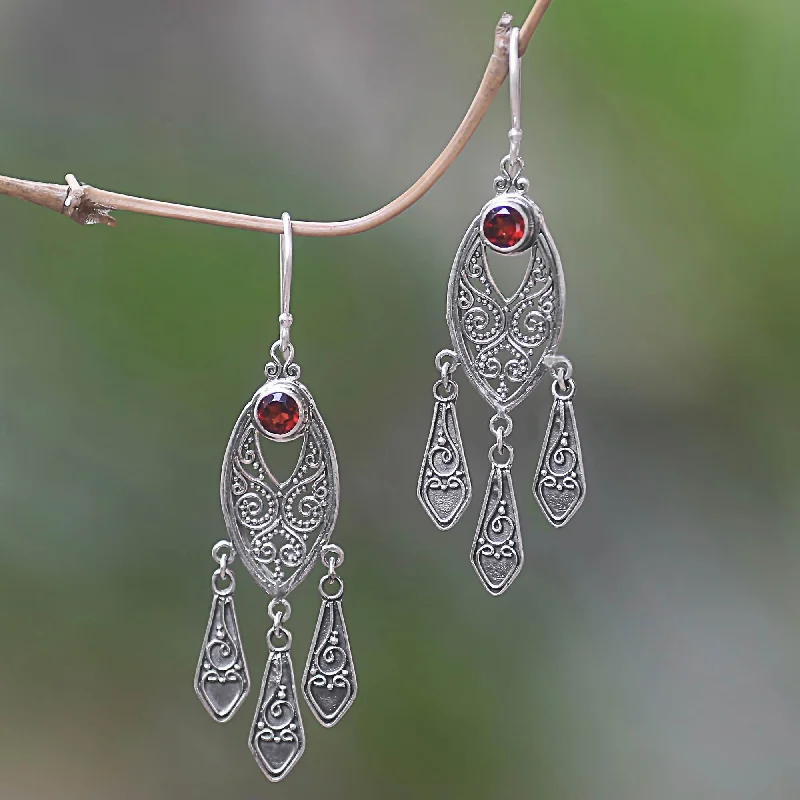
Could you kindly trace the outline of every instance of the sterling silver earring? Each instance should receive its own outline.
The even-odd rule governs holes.
[[[559,528],[573,516],[585,498],[585,475],[572,401],[575,389],[570,361],[556,353],[563,329],[565,286],[562,265],[552,237],[536,204],[527,196],[528,182],[522,175],[521,83],[518,45],[519,29],[512,29],[509,45],[509,74],[512,126],[509,132],[510,152],[501,162],[502,174],[495,179],[495,197],[487,203],[469,226],[457,252],[449,279],[446,314],[453,350],[441,350],[434,361],[441,377],[434,386],[434,414],[418,483],[418,498],[436,526],[444,531],[454,526],[470,502],[472,490],[455,409],[459,389],[452,376],[458,365],[495,412],[488,425],[496,440],[489,451],[490,473],[471,553],[471,561],[485,588],[493,595],[503,594],[519,573],[524,560],[520,524],[510,470],[515,452],[507,440],[512,430],[511,411],[531,393],[548,369],[552,375],[553,405],[532,489],[548,521]],[[519,288],[510,298],[503,295],[491,275],[486,254],[486,247],[504,255],[530,251],[529,263]]]
[[[260,587],[271,596],[268,611],[272,624],[266,635],[269,654],[249,740],[250,750],[267,778],[275,782],[285,777],[304,752],[305,739],[291,655],[292,636],[286,626],[292,612],[287,596],[307,576],[319,558],[328,571],[319,584],[323,602],[302,682],[304,696],[316,718],[327,728],[339,721],[355,699],[357,684],[341,600],[345,586],[337,572],[344,560],[342,548],[329,543],[337,518],[339,503],[338,467],[333,443],[309,390],[299,381],[300,371],[290,339],[291,324],[292,232],[289,214],[284,214],[281,240],[279,339],[271,346],[271,358],[264,369],[267,380],[246,405],[233,429],[222,464],[221,503],[229,539],[218,542],[211,551],[219,566],[212,576],[213,598],[211,612],[195,676],[195,690],[212,717],[222,723],[233,717],[251,688],[233,601],[235,583],[230,565],[237,555]],[[280,483],[265,464],[261,443],[262,437],[281,443],[302,437],[302,450],[291,477]]]

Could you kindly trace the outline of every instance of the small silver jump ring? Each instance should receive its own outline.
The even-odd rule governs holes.
[[[267,633],[267,641],[270,651],[277,653],[286,652],[291,649],[292,636],[290,631],[284,628],[271,628]],[[275,639],[282,636],[286,641],[282,644],[275,644]]]
[[[235,579],[232,571],[227,571],[227,576],[223,575],[220,568],[212,573],[212,588],[215,594],[224,597],[232,594],[235,588]],[[225,579],[226,576],[231,582],[226,586],[222,587],[219,586],[218,582]]]
[[[329,571],[328,575],[333,575],[338,568],[343,565],[345,556],[343,549],[339,546],[330,542],[321,549],[320,558],[323,564]]]
[[[458,357],[456,353],[449,349],[443,349],[436,354],[435,361],[435,365],[437,369],[441,371],[446,368],[448,373],[451,374],[455,371],[459,363]],[[444,358],[451,358],[450,362],[443,361]]]
[[[221,578],[224,579],[228,576],[228,564],[229,558],[228,553],[223,553],[220,560],[219,565],[219,573]]]
[[[334,574],[331,576],[323,576],[319,583],[319,590],[322,597],[326,600],[333,601],[341,599],[344,591],[344,583],[340,576]],[[331,583],[337,583],[337,590],[331,594],[328,593],[326,586]]]
[[[513,461],[514,451],[510,445],[505,445],[504,448],[508,455],[507,461],[503,462],[498,462],[496,458],[501,452],[497,445],[498,444],[493,444],[489,451],[489,461],[495,466],[505,468],[510,467]]]
[[[448,387],[445,386],[442,380],[438,380],[434,385],[433,390],[433,394],[436,401],[441,402],[453,402],[458,396],[458,386],[452,379],[448,383]],[[446,392],[448,388],[450,392]],[[446,391],[443,395],[442,391]]]
[[[274,625],[274,627],[279,627],[283,622],[287,622],[291,616],[291,606],[286,598],[279,598],[275,597],[270,600],[268,607],[268,614],[273,621],[279,618],[279,622]],[[276,607],[279,602],[283,607],[279,609]]]
[[[559,400],[569,400],[574,396],[575,390],[575,384],[571,379],[567,379],[564,383],[564,387],[560,389],[558,381],[554,381],[552,388],[553,397]]]
[[[227,555],[227,564],[229,565],[234,562],[236,555],[232,544],[227,540],[219,540],[212,548],[211,554],[213,559],[219,564],[222,565],[222,554],[221,552],[224,548],[228,552],[223,555]]]
[[[504,412],[498,412],[490,419],[489,426],[490,432],[497,435],[499,429],[502,428],[505,436],[507,436],[511,434],[513,427],[513,420]],[[503,423],[503,425],[498,428],[499,423]]]
[[[564,381],[571,380],[573,373],[573,367],[569,359],[564,356],[557,354],[543,356],[542,362],[551,372],[552,376],[558,380],[558,374],[557,367],[561,366],[564,371],[563,377]]]
[[[441,385],[444,390],[448,389],[450,381],[449,374],[449,367],[447,363],[443,363],[440,370],[441,378]]]
[[[290,305],[293,258],[293,244],[291,220],[289,213],[285,212],[282,214],[283,232],[280,236],[280,296],[281,302],[279,319],[280,333],[280,347],[288,361],[288,353],[291,346],[290,339],[290,330],[293,320],[290,310]]]

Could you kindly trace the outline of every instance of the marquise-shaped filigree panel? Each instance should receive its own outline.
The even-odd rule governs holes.
[[[307,403],[307,417],[300,456],[292,475],[283,482],[277,481],[265,462],[253,410],[255,398],[244,408],[232,433],[223,463],[221,486],[221,500],[227,528],[237,554],[262,588],[273,596],[284,596],[299,584],[313,566],[322,547],[328,542],[337,517],[339,500],[338,472],[333,444],[322,419],[307,390],[298,383],[297,388]]]
[[[458,250],[451,272],[448,291],[447,319],[453,344],[466,374],[487,401],[499,410],[508,411],[520,403],[534,388],[546,370],[542,362],[543,356],[555,352],[561,336],[565,293],[562,266],[553,240],[543,221],[530,253],[530,259],[520,286],[510,298],[505,297],[492,277],[480,231],[480,217],[476,217],[468,229]]]

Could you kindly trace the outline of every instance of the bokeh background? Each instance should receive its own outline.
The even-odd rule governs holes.
[[[434,353],[448,343],[443,302],[449,267],[464,228],[489,196],[510,123],[505,89],[457,164],[422,202],[383,229],[339,240],[295,240],[294,340],[303,370],[335,439],[343,478],[338,541],[346,548],[346,610],[359,673],[360,698],[338,728],[323,731],[307,713],[307,754],[284,784],[268,786],[245,745],[255,696],[227,727],[213,724],[191,690],[210,600],[211,545],[224,534],[217,492],[220,459],[235,417],[258,383],[277,328],[278,238],[120,213],[118,229],[85,229],[38,207],[0,197],[0,621],[0,796],[5,800],[240,800],[263,797],[603,800],[795,800],[800,794],[800,463],[797,456],[800,131],[800,12],[791,0],[621,0],[603,3],[555,0],[523,62],[526,173],[562,252],[569,290],[564,351],[576,365],[578,415],[589,485],[587,503],[566,530],[549,529],[528,490],[550,407],[546,384],[514,413],[517,491],[525,532],[526,567],[507,595],[488,597],[467,558],[488,468],[488,409],[464,380],[458,407],[476,493],[471,507],[454,531],[435,531],[415,498],[415,482],[430,421]],[[494,24],[505,9],[522,21],[529,4],[470,0],[157,1],[3,0],[0,5],[0,173],[59,183],[67,170],[101,188],[213,207],[306,219],[341,219],[369,212],[406,188],[439,152],[463,114],[491,53]],[[239,565],[238,612],[254,681],[265,663],[266,599]],[[297,661],[311,636],[318,601],[313,578],[292,596]]]

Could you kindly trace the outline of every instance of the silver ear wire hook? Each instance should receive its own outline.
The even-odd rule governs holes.
[[[285,212],[282,214],[283,232],[280,236],[280,292],[281,312],[279,316],[280,334],[280,346],[284,357],[288,359],[292,350],[290,339],[290,330],[293,320],[290,309],[293,246],[291,220],[289,213]]]
[[[519,49],[519,28],[515,27],[511,32],[509,40],[509,77],[510,99],[512,126],[509,132],[510,149],[509,156],[513,165],[520,157],[520,148],[523,135],[521,124],[521,75]]]

